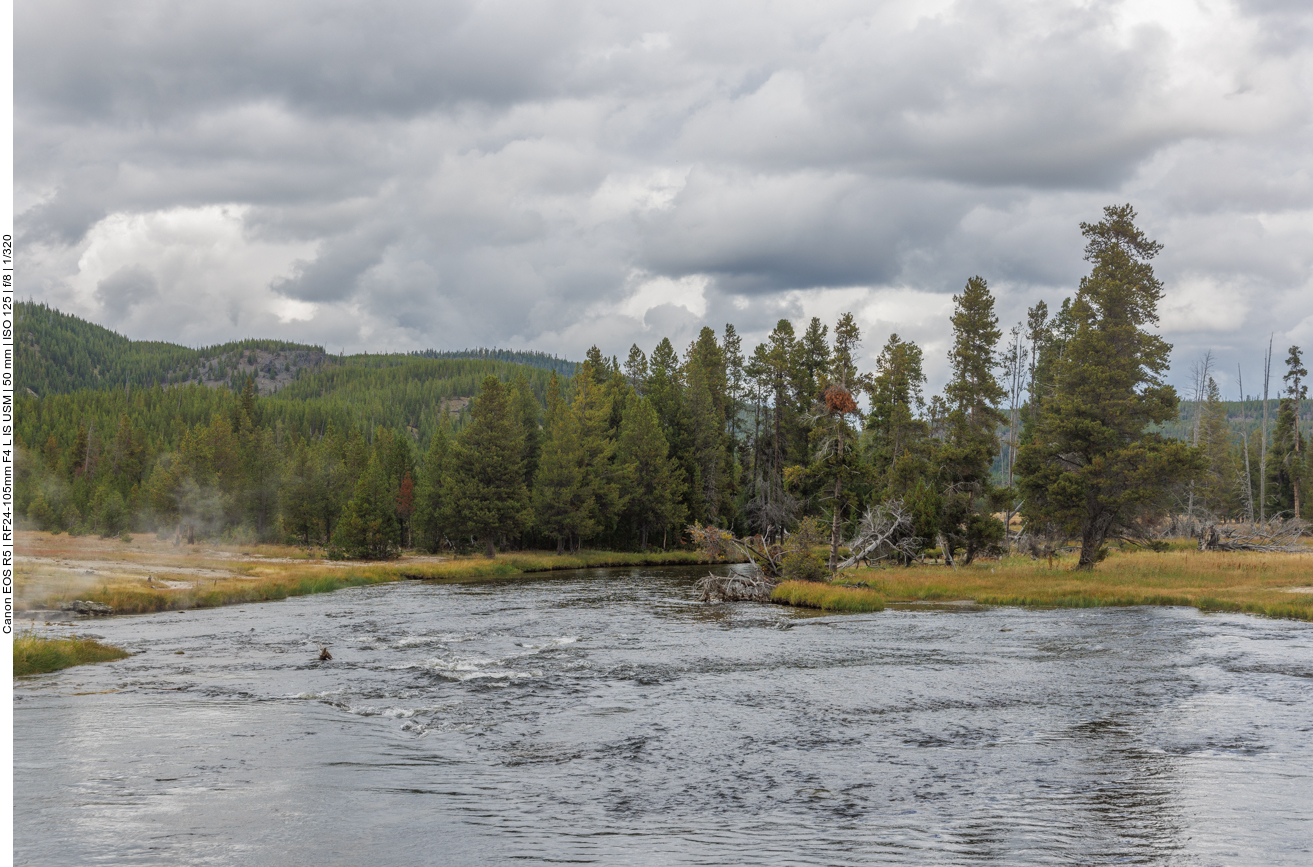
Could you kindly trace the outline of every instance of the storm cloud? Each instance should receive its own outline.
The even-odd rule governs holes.
[[[622,357],[633,341],[648,351],[663,335],[684,346],[701,326],[734,322],[751,343],[782,317],[857,315],[872,358],[891,330],[924,343],[932,381],[943,377],[951,296],[975,273],[991,281],[1005,326],[1040,298],[1054,306],[1073,291],[1085,269],[1078,225],[1111,203],[1132,202],[1146,231],[1166,245],[1156,269],[1168,288],[1161,319],[1179,371],[1209,348],[1229,371],[1239,360],[1253,367],[1268,339],[1313,349],[1313,11],[1305,2],[1146,2],[889,2],[600,4],[579,2],[69,2],[24,0],[15,6],[15,183],[21,278],[28,294],[137,338],[205,344],[246,336],[282,336],[349,351],[496,346],[540,349],[578,358],[591,343]]]

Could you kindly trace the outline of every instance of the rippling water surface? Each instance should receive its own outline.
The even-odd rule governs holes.
[[[1164,608],[1041,611],[930,609],[820,617],[774,606],[697,604],[694,570],[598,570],[540,580],[474,585],[394,584],[243,607],[123,618],[83,625],[90,632],[140,653],[128,660],[25,680],[15,689],[15,856],[19,864],[389,865],[584,862],[615,864],[1313,864],[1313,626]],[[320,644],[331,647],[332,662],[316,661]]]

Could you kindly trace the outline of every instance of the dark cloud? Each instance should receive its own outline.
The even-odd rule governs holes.
[[[117,322],[130,312],[133,307],[157,297],[158,287],[154,276],[140,265],[122,267],[109,276],[99,281],[95,293],[96,298],[101,304],[111,321]]]
[[[1168,245],[1157,266],[1169,288],[1162,322],[1181,359],[1224,345],[1238,355],[1256,333],[1313,342],[1313,184],[1310,173],[1313,14],[1304,3],[1263,0],[1183,5],[1166,15],[1145,4],[989,0],[971,3],[670,3],[605,7],[581,2],[308,2],[197,4],[143,0],[104,2],[21,3],[15,13],[15,169],[19,238],[28,250],[29,283],[68,310],[113,321],[133,336],[206,342],[272,332],[355,350],[510,343],[578,356],[592,342],[621,355],[633,341],[648,350],[666,333],[682,347],[704,323],[738,322],[750,343],[783,316],[833,318],[843,306],[859,311],[873,356],[889,330],[926,342],[930,371],[938,376],[947,299],[974,273],[990,279],[1005,323],[1042,297],[1057,305],[1084,273],[1078,224],[1112,202],[1133,201],[1148,231]]]

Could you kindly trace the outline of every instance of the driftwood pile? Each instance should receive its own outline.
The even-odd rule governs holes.
[[[756,574],[732,573],[728,575],[710,574],[699,581],[700,601],[707,602],[727,602],[742,601],[769,602],[772,592],[779,582]]]
[[[1199,536],[1199,551],[1247,551],[1277,553],[1313,553],[1313,549],[1301,544],[1301,538],[1309,527],[1308,522],[1299,519],[1276,516],[1261,524],[1246,524],[1231,526],[1209,525]]]

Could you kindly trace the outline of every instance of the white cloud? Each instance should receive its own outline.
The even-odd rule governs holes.
[[[243,228],[243,206],[214,205],[133,215],[114,214],[93,225],[80,245],[75,272],[67,277],[67,306],[73,311],[139,338],[202,343],[213,339],[215,319],[226,321],[228,329],[252,328],[312,318],[315,306],[278,298],[269,292],[269,282],[290,272],[295,261],[313,255],[312,243],[271,243],[248,238]]]

